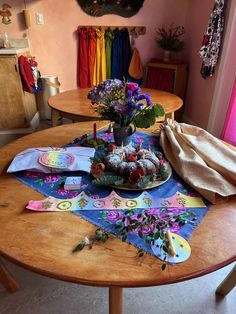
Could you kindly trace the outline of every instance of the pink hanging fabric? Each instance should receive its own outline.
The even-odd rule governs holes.
[[[87,36],[88,36],[86,28],[78,28],[77,31],[78,31],[79,41],[78,61],[77,74],[77,78],[78,86],[82,88],[90,87],[89,86],[89,74],[88,59],[88,55]]]
[[[222,139],[236,146],[236,81],[235,79],[233,91],[231,99],[230,104],[226,118],[225,123],[224,129],[222,135]]]

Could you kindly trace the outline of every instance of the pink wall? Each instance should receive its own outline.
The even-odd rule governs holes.
[[[236,0],[227,0],[225,19],[225,25],[223,41],[221,48],[221,52],[214,76],[203,80],[200,74],[201,60],[199,56],[199,52],[204,32],[208,22],[209,17],[214,5],[215,1],[211,0],[200,1],[196,0],[190,0],[189,5],[186,22],[186,27],[188,34],[186,39],[188,47],[189,73],[189,77],[184,114],[184,120],[191,123],[206,129],[217,137],[219,137],[223,128],[225,116],[228,108],[234,80],[236,68],[236,43],[235,39],[236,23]]]
[[[79,25],[93,25],[142,26],[146,26],[147,30],[146,35],[139,36],[136,41],[136,45],[139,50],[144,65],[150,58],[160,56],[161,52],[157,47],[155,40],[155,33],[158,26],[174,23],[177,25],[184,25],[188,6],[189,0],[145,0],[143,8],[134,16],[130,18],[125,18],[115,15],[107,15],[97,18],[91,17],[82,12],[76,0],[59,1],[51,0],[44,1],[34,0],[26,0],[26,7],[30,10],[32,25],[28,31],[24,27],[23,20],[21,12],[24,7],[24,0],[9,0],[7,1],[12,7],[12,24],[7,26],[1,24],[0,31],[6,30],[11,37],[22,37],[27,34],[30,40],[31,48],[31,53],[36,56],[42,75],[51,74],[58,76],[64,90],[76,88],[77,39],[76,30]],[[35,12],[43,13],[45,22],[45,25],[35,25]]]
[[[216,75],[208,79],[203,79],[200,74],[201,62],[199,55],[199,50],[201,46],[204,32],[215,1],[213,0],[206,0],[202,1],[196,0],[191,0],[189,3],[189,7],[186,22],[186,28],[188,32],[187,41],[189,57],[188,55],[189,63],[189,77],[188,84],[185,107],[184,116],[186,120],[202,127],[207,128],[208,120],[216,79]]]

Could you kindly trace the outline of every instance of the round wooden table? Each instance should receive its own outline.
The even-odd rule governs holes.
[[[31,200],[39,200],[45,198],[41,194],[20,182],[12,174],[7,174],[5,170],[14,156],[21,151],[29,147],[60,146],[85,133],[92,131],[92,123],[86,122],[68,124],[34,133],[19,139],[5,146],[0,149],[0,197],[0,254],[23,267],[43,275],[66,281],[94,286],[109,287],[109,299],[110,313],[122,313],[122,287],[140,287],[170,284],[198,277],[216,270],[236,260],[236,197],[232,197],[220,205],[213,205],[200,224],[194,231],[189,241],[192,251],[191,257],[185,262],[174,266],[168,266],[165,271],[160,270],[162,263],[156,258],[147,254],[141,258],[137,258],[137,250],[134,246],[123,242],[117,238],[111,238],[105,243],[95,244],[91,250],[86,248],[80,252],[72,255],[72,249],[86,236],[92,236],[97,227],[74,214],[66,212],[46,212],[36,213],[25,209],[25,205]],[[4,270],[0,267],[0,279],[6,287],[11,280]],[[105,125],[104,122],[97,122],[98,129]]]
[[[80,89],[70,90],[56,95],[49,98],[48,103],[52,110],[52,125],[57,126],[60,117],[64,117],[70,119],[74,121],[89,121],[98,119],[99,115],[95,112],[90,100],[88,100],[87,95],[91,88],[86,88],[84,89]],[[183,104],[182,99],[175,95],[164,91],[160,91],[155,89],[142,88],[141,91],[143,93],[148,93],[151,95],[151,99],[153,103],[158,103],[162,105],[165,111],[166,117],[174,119],[174,112],[181,108]]]

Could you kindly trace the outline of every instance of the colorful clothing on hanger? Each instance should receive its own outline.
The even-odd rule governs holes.
[[[125,28],[121,30],[122,51],[121,74],[122,78],[123,78],[127,79],[129,66],[130,64],[132,54],[131,51],[131,47],[130,42],[129,33],[127,28]]]
[[[89,43],[88,52],[89,71],[89,87],[93,86],[93,81],[94,69],[96,54],[96,35],[95,30],[93,30],[92,28],[88,30]]]
[[[106,62],[105,43],[105,31],[102,29],[96,29],[96,34],[97,38],[96,45],[96,56],[94,68],[93,84],[96,86],[97,85],[103,81],[106,80]]]
[[[109,28],[108,28],[105,33],[105,37],[106,41],[105,40],[106,52],[106,78],[109,79],[111,78],[111,72],[112,66],[111,62],[112,52],[112,46],[114,38],[114,35],[113,31]]]
[[[79,48],[78,59],[77,78],[78,87],[85,88],[89,86],[89,79],[88,60],[88,45],[87,47],[88,33],[87,28],[78,28],[77,30],[79,38]]]
[[[121,68],[122,70],[122,45],[121,32],[119,29],[115,29],[114,34],[114,38],[112,46],[112,69],[111,78],[114,79],[119,79],[123,80],[122,73]]]

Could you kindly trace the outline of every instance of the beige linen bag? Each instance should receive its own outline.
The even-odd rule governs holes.
[[[167,122],[161,125],[160,143],[167,158],[179,176],[186,182],[196,190],[204,197],[211,202],[215,203],[225,197],[236,194],[236,149],[218,139],[206,131],[198,127],[182,123],[167,119]]]

